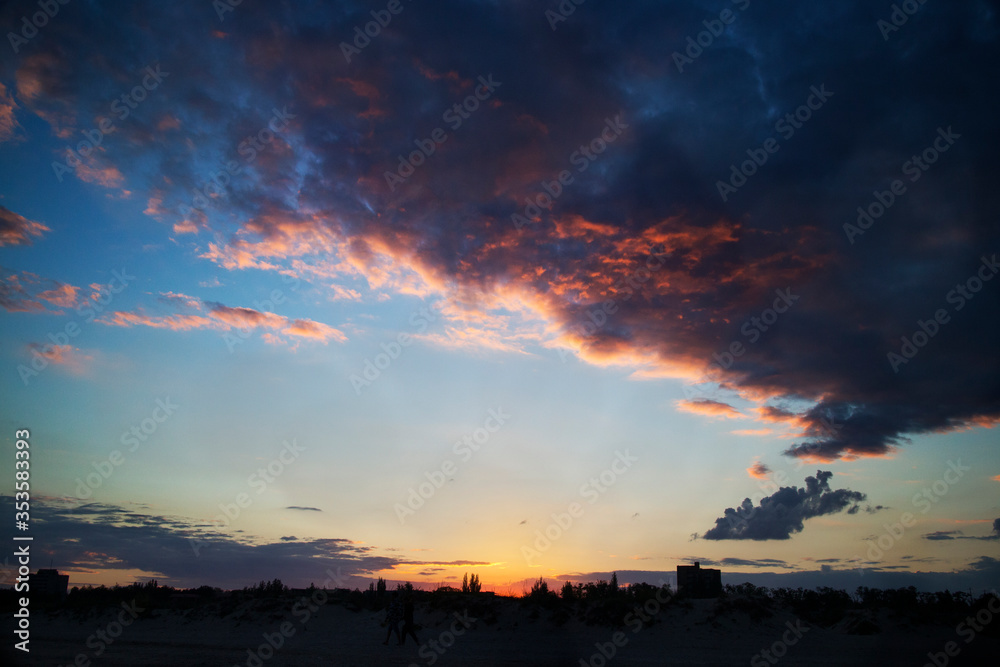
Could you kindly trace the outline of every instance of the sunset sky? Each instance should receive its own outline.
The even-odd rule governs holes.
[[[6,535],[12,532],[15,430],[30,429],[33,565],[69,572],[71,585],[157,580],[175,586],[240,587],[277,576],[290,585],[365,585],[377,576],[429,586],[460,583],[464,572],[477,572],[487,588],[520,593],[525,581],[606,578],[657,583],[691,560],[767,585],[989,588],[1000,572],[1000,360],[996,351],[1000,321],[1000,132],[996,120],[1000,25],[995,1],[913,3],[909,15],[887,2],[766,3],[758,0],[591,2],[454,0],[435,2],[68,2],[48,17],[35,1],[17,0],[0,8],[0,379]]]

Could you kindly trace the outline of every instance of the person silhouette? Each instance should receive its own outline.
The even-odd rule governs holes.
[[[411,596],[406,596],[403,606],[403,624],[399,642],[400,645],[404,644],[407,636],[412,636],[415,643],[419,645],[420,642],[415,632],[416,628],[414,621],[414,604]]]
[[[402,644],[402,638],[400,632],[400,623],[402,622],[403,610],[400,604],[397,593],[393,592],[391,601],[387,611],[386,619],[387,629],[386,639],[382,644],[387,645],[394,631]]]

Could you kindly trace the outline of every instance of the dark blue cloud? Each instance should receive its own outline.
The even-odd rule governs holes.
[[[374,247],[393,248],[399,261],[449,284],[489,292],[512,286],[537,297],[567,333],[594,304],[618,295],[620,307],[611,324],[575,340],[582,354],[603,357],[651,355],[665,364],[704,368],[733,341],[747,342],[739,326],[767,308],[775,289],[792,288],[801,300],[716,377],[734,391],[817,403],[801,416],[806,436],[786,453],[825,460],[888,454],[911,436],[990,423],[1000,417],[1000,367],[990,333],[1000,324],[1000,281],[987,283],[960,308],[948,298],[1000,250],[995,70],[999,55],[996,3],[928,3],[887,40],[877,25],[891,9],[861,0],[789,6],[753,2],[680,73],[674,57],[724,8],[744,3],[673,2],[587,3],[552,30],[538,3],[449,1],[409,5],[347,62],[341,47],[370,16],[364,3],[243,3],[220,19],[209,3],[71,3],[0,69],[0,79],[18,102],[17,119],[40,116],[71,145],[157,64],[170,74],[111,132],[77,175],[93,182],[112,182],[116,168],[129,188],[161,201],[159,220],[207,228],[218,252],[210,254],[202,235],[196,250],[216,260],[235,250],[288,269],[294,241],[322,229],[363,257]],[[524,229],[516,230],[509,217],[525,207],[617,113],[629,128]],[[384,177],[440,127],[448,138],[395,190]],[[612,286],[633,273],[653,249],[668,253],[662,270],[626,302]],[[455,129],[445,121],[446,111],[476,93],[478,77],[491,75],[502,85]],[[849,226],[898,179],[907,189],[861,234]],[[735,192],[722,199],[719,184],[747,160],[778,145]],[[941,308],[950,318],[903,363],[890,362]],[[960,136],[924,171],[905,168],[947,129]],[[16,1],[0,9],[0,25],[17,25],[34,4]],[[295,117],[280,132],[263,133],[274,114],[286,108]],[[579,219],[603,226],[601,234],[579,227]],[[833,92],[820,105],[815,90]]]
[[[805,488],[791,487],[781,487],[771,495],[761,499],[757,506],[747,497],[738,509],[727,508],[723,517],[717,518],[715,526],[702,535],[702,539],[717,540],[785,540],[804,529],[804,521],[810,518],[846,511],[850,514],[856,513],[867,496],[863,493],[844,489],[830,489],[829,482],[833,472],[818,471],[815,477],[807,476]]]

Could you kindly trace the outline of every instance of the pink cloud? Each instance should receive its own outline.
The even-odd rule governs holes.
[[[74,307],[77,303],[79,288],[68,284],[60,284],[58,287],[38,293],[37,297],[61,307],[69,308]]]
[[[100,165],[93,161],[89,161],[79,164],[74,171],[80,180],[107,188],[119,188],[124,182],[124,176],[114,165]]]
[[[27,346],[30,351],[43,357],[51,364],[62,367],[67,371],[75,375],[83,375],[95,357],[91,354],[87,354],[69,345],[59,345],[32,343]]]
[[[214,321],[204,316],[184,315],[151,316],[141,313],[116,311],[97,319],[97,321],[107,325],[125,327],[142,326],[179,331],[184,331],[198,329],[215,329],[224,328]]]
[[[61,307],[71,307],[76,305],[80,288],[53,280],[43,278],[33,273],[25,271],[8,275],[0,279],[0,306],[11,312],[49,312],[61,315],[62,311],[48,309],[41,301],[47,301]]]
[[[336,329],[325,324],[305,319],[296,319],[289,325],[282,329],[282,333],[293,337],[308,338],[325,342],[331,340],[335,340],[339,342],[346,342],[347,338],[344,333]]]
[[[741,418],[745,416],[728,404],[710,399],[697,399],[695,400],[679,400],[675,404],[680,411],[684,412],[712,417],[737,418]]]
[[[46,232],[50,231],[50,228],[41,223],[30,220],[0,205],[0,247],[11,245],[31,245],[34,237],[40,237]]]
[[[10,93],[4,85],[0,82],[0,143],[10,140],[16,136],[16,133],[20,126],[15,116],[15,111],[18,107]]]
[[[293,320],[277,314],[244,307],[231,307],[215,302],[206,302],[181,293],[167,292],[159,296],[160,303],[175,310],[188,311],[161,315],[152,315],[142,311],[131,312],[119,311],[109,313],[96,320],[106,325],[125,327],[143,326],[174,331],[207,330],[226,331],[235,330],[263,330],[263,340],[270,344],[288,343],[288,339],[311,340],[326,343],[330,341],[345,342],[348,338],[342,331],[323,323],[308,319],[299,318]]]
[[[765,428],[761,429],[744,429],[731,431],[731,433],[735,435],[746,436],[764,436],[769,435],[773,433],[773,429]]]

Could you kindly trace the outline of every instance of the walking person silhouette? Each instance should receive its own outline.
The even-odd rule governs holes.
[[[400,624],[403,619],[403,610],[400,604],[397,593],[393,591],[392,599],[388,608],[386,617],[387,631],[386,640],[382,643],[386,645],[389,643],[389,639],[394,631],[402,644],[402,637],[400,633]]]
[[[412,636],[415,643],[419,645],[420,643],[415,631],[416,627],[414,621],[414,604],[411,597],[407,595],[404,600],[403,609],[403,624],[399,642],[400,645],[404,644],[407,636]]]

